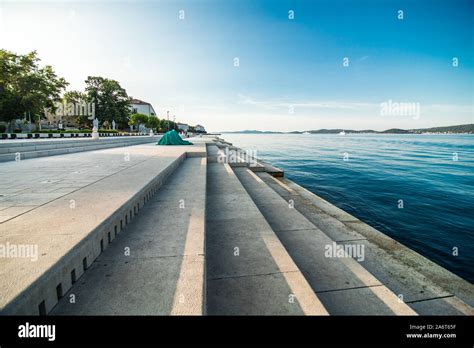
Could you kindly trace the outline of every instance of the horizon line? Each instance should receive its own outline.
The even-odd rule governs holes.
[[[251,129],[235,130],[227,130],[215,131],[220,133],[245,132],[264,132],[283,133],[306,132],[326,130],[331,131],[355,131],[360,132],[364,131],[383,132],[390,130],[396,130],[394,129],[407,131],[414,130],[424,130],[438,128],[445,128],[467,126],[474,126],[474,122],[472,123],[461,124],[453,125],[449,125],[428,127],[418,128],[394,128],[394,127],[381,130],[371,129],[366,128],[364,129],[342,128],[321,128],[317,129],[295,130],[284,131],[270,130]]]

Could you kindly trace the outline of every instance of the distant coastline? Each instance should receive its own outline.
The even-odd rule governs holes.
[[[414,129],[399,129],[395,128],[389,129],[383,131],[367,130],[332,129],[322,129],[316,130],[296,131],[285,132],[252,130],[232,131],[222,131],[221,134],[302,134],[306,133],[315,134],[338,134],[344,131],[347,134],[474,134],[474,124],[464,124],[466,125],[461,125],[438,127]]]

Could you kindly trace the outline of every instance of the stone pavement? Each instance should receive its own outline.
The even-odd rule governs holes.
[[[115,228],[115,233],[119,232],[137,213],[151,195],[155,193],[164,180],[188,156],[205,156],[204,145],[163,147],[152,144],[145,144],[27,160],[16,162],[0,163],[1,203],[0,245],[35,245],[38,249],[38,259],[34,262],[28,258],[0,258],[0,311],[9,305],[7,312],[15,312],[27,314],[37,314],[38,308],[45,307],[47,313],[57,302],[55,288],[61,285],[61,292],[69,290],[73,278],[79,277],[100,253],[104,246],[104,236]]]

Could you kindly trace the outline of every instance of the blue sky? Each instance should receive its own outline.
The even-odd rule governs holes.
[[[71,83],[70,89],[83,89],[87,75],[98,75],[118,80],[131,96],[151,102],[162,118],[168,109],[179,121],[202,124],[212,131],[247,129],[276,130],[284,131],[329,128],[362,129],[412,128],[469,123],[474,123],[473,99],[474,95],[474,2],[457,0],[435,1],[398,0],[344,1],[304,1],[197,0],[193,1],[0,1],[0,47],[21,53],[36,49],[43,63],[52,65],[58,73]],[[389,101],[420,103],[420,117],[380,115],[380,104]],[[397,10],[404,10],[404,20],[397,19]],[[453,56],[459,59],[459,67],[452,67]],[[349,58],[349,67],[342,66],[344,57]],[[287,18],[290,10],[294,10],[294,19]],[[239,58],[239,67],[234,67],[234,58]],[[180,10],[184,11],[184,19],[179,18]]]

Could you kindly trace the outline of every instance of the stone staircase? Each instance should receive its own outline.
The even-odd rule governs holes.
[[[251,166],[241,158],[235,163],[223,163],[220,158],[228,143],[205,140],[192,146],[160,147],[145,145],[129,147],[142,156],[137,162],[80,189],[0,224],[0,243],[38,243],[41,257],[33,266],[29,260],[0,259],[0,314],[111,315],[393,315],[446,314],[472,315],[473,286],[406,248],[376,231],[372,231],[358,220],[284,178],[279,169],[263,164]],[[412,265],[427,266],[439,279],[429,279],[429,274]],[[122,149],[94,151],[95,156],[106,156]],[[71,210],[67,203],[73,198],[79,207]],[[339,254],[334,248],[353,245]],[[360,252],[350,256],[349,250]]]
[[[187,158],[140,211],[139,217],[131,222],[104,253],[100,255],[78,283],[53,310],[52,314],[58,315],[201,315],[205,312],[204,279],[204,240],[206,176],[206,158]],[[69,301],[70,294],[74,294],[76,302]]]
[[[207,177],[206,236],[207,314],[212,315],[326,315],[327,311],[313,291],[298,267],[293,261],[268,223],[253,202],[235,175],[229,164],[209,163]]]
[[[416,313],[362,266],[358,261],[348,255],[338,255],[334,252],[327,252],[326,248],[333,248],[335,244],[332,240],[294,208],[291,203],[287,201],[279,195],[254,173],[249,168],[233,168],[237,176],[261,212],[311,286],[313,290],[330,314],[341,315],[415,315]]]
[[[0,162],[15,161],[42,157],[47,156],[61,155],[65,154],[109,148],[129,146],[148,143],[157,142],[161,136],[134,136],[132,137],[100,138],[96,140],[89,139],[61,139],[39,140],[34,139],[24,140],[11,140],[0,142]]]
[[[43,182],[58,180],[62,182],[78,175],[82,171],[84,175],[94,175],[93,179],[75,181],[75,185],[79,185],[22,214],[16,215],[0,224],[0,244],[18,246],[36,246],[38,251],[38,259],[33,261],[29,258],[0,258],[0,314],[5,315],[17,314],[33,315],[50,313],[60,300],[65,300],[67,291],[80,284],[86,271],[95,267],[94,261],[112,244],[114,240],[138,215],[151,200],[170,175],[187,159],[205,159],[205,150],[204,146],[184,147],[160,147],[150,144],[56,156],[57,161],[41,158],[11,163],[0,164],[0,169],[21,181],[22,174],[25,178],[24,186],[30,178],[26,173],[37,173],[39,167],[43,175],[51,178]],[[22,195],[21,188],[17,196],[8,196],[0,202],[13,204],[13,198]],[[23,201],[17,199],[18,204],[28,204],[28,195]],[[66,168],[65,172],[58,171],[59,163]],[[130,256],[137,255],[138,250],[130,250]],[[206,180],[205,175],[201,173],[202,181]],[[78,301],[78,308],[85,303]],[[31,190],[40,185],[39,183],[32,186]],[[101,172],[93,172],[98,167]]]

